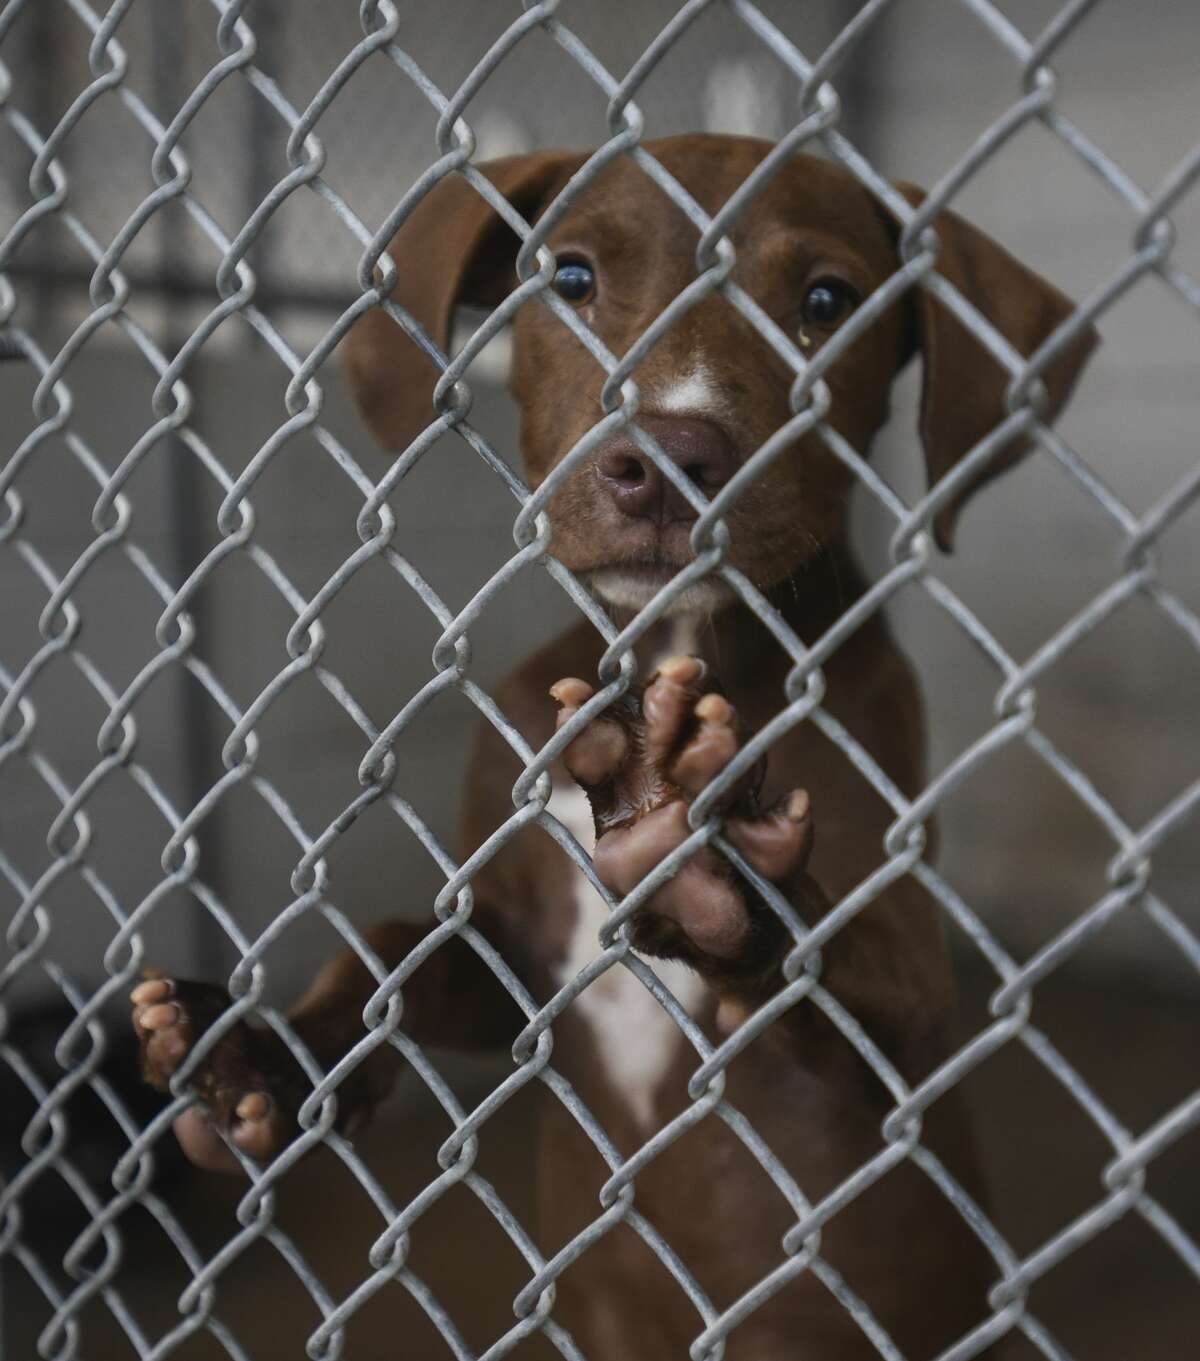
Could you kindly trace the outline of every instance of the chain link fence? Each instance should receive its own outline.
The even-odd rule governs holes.
[[[556,1312],[556,1282],[610,1233],[634,1233],[694,1310],[693,1361],[738,1355],[739,1328],[801,1277],[814,1279],[854,1324],[867,1356],[902,1357],[867,1297],[822,1252],[822,1233],[904,1164],[935,1186],[990,1258],[994,1283],[976,1324],[941,1356],[1183,1356],[1197,1317],[1200,1211],[1192,1172],[1200,1105],[1191,1038],[1197,980],[1194,699],[1200,627],[1186,517],[1200,491],[1191,378],[1200,287],[1186,231],[1200,148],[1182,141],[1145,181],[1069,110],[1089,31],[1120,13],[1107,53],[1130,41],[1130,5],[831,3],[805,8],[731,0],[605,8],[566,4],[297,6],[197,0],[190,5],[9,2],[0,13],[0,87],[5,124],[0,295],[8,451],[0,478],[0,881],[6,930],[0,1045],[4,1092],[1,1245],[12,1356],[389,1356],[401,1317],[420,1356],[582,1355]],[[802,723],[823,731],[892,811],[877,870],[813,928],[741,861],[763,902],[793,936],[782,992],[720,1043],[708,1036],[627,938],[628,921],[660,884],[707,846],[739,862],[714,807],[761,753]],[[549,809],[551,764],[585,722],[636,683],[633,648],[702,577],[721,579],[791,660],[777,715],[691,805],[691,836],[622,901],[598,885],[586,849]],[[696,508],[695,560],[622,630],[554,554],[546,505],[574,467],[636,416],[638,367],[654,341],[718,293],[791,364],[791,421],[708,502],[649,440],[644,453]],[[650,136],[702,126],[757,133],[840,162],[903,223],[900,269],[811,360],[732,281],[734,201],[710,217],[642,145]],[[388,240],[422,197],[447,177],[461,177],[523,237],[510,296],[451,347],[427,430],[388,466],[354,422],[332,355],[359,317],[379,307],[411,335],[414,322],[389,300]],[[945,304],[1011,373],[1007,419],[928,493],[909,488],[898,453],[870,464],[828,424],[827,369],[900,296],[921,289]],[[815,434],[856,480],[870,590],[821,637],[800,638],[728,559],[724,514],[800,434]],[[550,225],[616,157],[637,163],[698,230],[695,278],[624,357],[614,356],[551,291]],[[912,1085],[822,984],[820,949],[894,882],[909,877],[939,904],[965,979],[964,1033],[953,1052]],[[834,1187],[805,1188],[729,1098],[725,1071],[785,1009],[817,1009],[891,1094],[877,1153]],[[1026,360],[938,272],[937,212],[971,202],[1054,222],[1053,181],[1020,174],[1023,139],[1038,134],[1087,213],[1074,244],[1076,312]],[[724,1121],[792,1216],[772,1273],[721,1299],[638,1203],[638,1178],[702,1121]],[[636,1149],[620,1151],[555,1059],[555,1026],[612,970],[637,980],[694,1051],[688,1105]],[[293,1146],[228,1192],[184,1169],[170,1132],[206,1048],[249,1014],[287,1041],[313,1084]],[[550,997],[537,999],[471,922],[473,878],[527,825],[537,824],[604,895],[610,912],[595,960]],[[534,492],[515,468],[512,417],[495,390],[507,323],[538,298],[606,369],[606,416]],[[935,775],[909,798],[825,705],[823,666],[860,622],[886,610],[929,682]],[[1118,468],[1041,420],[1041,375],[1093,322],[1120,332],[1132,315],[1142,341],[1164,326],[1182,387],[1105,419]],[[405,980],[455,938],[482,958],[527,1020],[503,1069],[431,1057],[400,1029]],[[963,568],[934,554],[930,523],[1015,433],[1035,441],[1034,476],[1085,509],[1097,554],[1005,503],[977,528],[998,550]],[[177,1075],[165,1105],[138,1082],[124,1001],[147,963],[227,981],[235,1003]],[[496,680],[555,624],[584,617],[605,641],[596,700],[537,751],[493,697]],[[565,1109],[606,1167],[594,1215],[570,1240],[543,1244],[530,1231],[534,1194],[513,1170],[533,1092]],[[357,950],[379,983],[356,1044],[325,1074],[277,1005],[333,946]],[[911,132],[880,114],[908,60],[919,72],[898,96],[934,109],[943,53],[961,86],[984,68],[997,76],[976,105],[956,94],[953,154],[928,168],[929,198],[915,211],[881,171]],[[521,763],[511,814],[460,862],[449,850],[468,717],[492,724]],[[338,1083],[383,1043],[405,1062],[405,1154],[335,1131]],[[533,227],[475,169],[484,157],[539,144],[599,148]],[[952,1088],[974,1093],[1001,1190],[984,1209],[922,1135]],[[1151,629],[1130,708],[1087,709],[1105,673],[1129,664],[1112,631],[1135,606]],[[389,973],[364,941],[364,922],[396,910],[397,885],[429,934],[409,962]],[[1042,826],[1023,847],[979,790],[994,774]],[[1104,1312],[1094,1281],[1140,1271],[1131,1332]],[[1018,1135],[1059,1120],[1071,1168],[1044,1168]],[[995,584],[1032,561],[1056,586],[1025,593],[1006,615]],[[966,676],[990,708],[942,725]],[[1003,1191],[1033,1181],[1040,1214],[1015,1215]],[[1172,412],[1158,465],[1149,403]],[[985,1076],[1016,1054],[1023,1076],[990,1089]],[[947,841],[936,867],[925,851],[935,812]],[[1091,223],[1118,245],[1088,254]],[[1164,98],[1176,111],[1194,62]],[[1073,1304],[1052,1292],[1077,1272]]]

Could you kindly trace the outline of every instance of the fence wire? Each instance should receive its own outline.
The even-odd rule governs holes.
[[[493,1358],[538,1332],[565,1358],[582,1354],[554,1315],[558,1276],[619,1224],[640,1237],[695,1306],[694,1361],[718,1361],[729,1338],[756,1310],[803,1272],[833,1294],[880,1357],[902,1356],[877,1319],[820,1251],[823,1227],[900,1162],[909,1161],[940,1190],[994,1260],[990,1313],[940,1356],[964,1361],[1016,1330],[1046,1359],[1068,1355],[1030,1303],[1032,1285],[1124,1216],[1136,1216],[1200,1279],[1200,1245],[1146,1188],[1147,1169],[1172,1144],[1200,1124],[1200,1090],[1137,1130],[1128,1130],[1031,1018],[1033,990],[1122,913],[1139,912],[1200,972],[1200,939],[1149,884],[1156,851],[1200,809],[1199,778],[1141,825],[1129,825],[1082,770],[1038,726],[1038,681],[1135,595],[1150,603],[1199,652],[1200,618],[1159,576],[1156,550],[1200,492],[1200,464],[1143,514],[1134,513],[1075,449],[1039,419],[1040,376],[1058,355],[1147,275],[1199,310],[1200,282],[1173,259],[1172,211],[1200,176],[1199,143],[1150,191],[1139,186],[1057,106],[1053,63],[1096,1],[1072,0],[1031,40],[988,0],[959,1],[1013,59],[1012,102],[914,210],[840,130],[839,73],[894,0],[867,0],[815,62],[751,0],[688,0],[624,76],[605,69],[556,0],[524,4],[456,89],[440,90],[405,47],[399,8],[389,0],[361,0],[361,40],[332,60],[320,90],[298,108],[257,62],[247,0],[211,0],[217,57],[168,123],[129,84],[121,32],[133,0],[66,0],[88,43],[89,76],[61,118],[44,127],[12,98],[13,71],[0,64],[6,124],[32,157],[29,204],[0,243],[0,271],[52,220],[85,252],[91,266],[89,311],[52,353],[16,322],[18,287],[0,272],[0,322],[5,354],[30,367],[34,425],[0,472],[6,512],[0,536],[28,570],[24,589],[37,596],[41,641],[19,670],[0,671],[0,762],[27,762],[56,806],[43,870],[28,877],[0,838],[0,873],[15,905],[5,927],[9,951],[0,987],[37,971],[55,987],[74,1015],[54,1052],[60,1072],[46,1081],[1,1028],[0,1057],[37,1106],[22,1135],[23,1164],[0,1193],[0,1253],[48,1303],[38,1354],[60,1360],[85,1354],[81,1313],[102,1301],[141,1358],[167,1357],[203,1330],[228,1357],[248,1355],[218,1313],[218,1290],[255,1244],[271,1245],[307,1290],[322,1315],[306,1350],[317,1361],[343,1354],[345,1331],[354,1314],[385,1283],[400,1282],[459,1357],[475,1356],[445,1306],[409,1263],[410,1231],[441,1197],[464,1186],[496,1221],[529,1266],[511,1326],[479,1355]],[[780,155],[817,147],[845,167],[903,223],[901,268],[815,357],[808,359],[733,282],[735,211],[767,180],[765,164],[728,205],[711,217],[643,146],[642,85],[702,13],[720,5],[790,74],[802,116],[780,142]],[[631,914],[688,859],[711,844],[753,876],[723,833],[719,799],[767,747],[795,725],[814,724],[837,744],[894,812],[877,872],[809,930],[777,891],[755,883],[793,939],[783,990],[716,1047],[630,946],[626,930]],[[549,810],[551,763],[595,714],[636,681],[632,649],[685,589],[703,577],[721,578],[792,662],[778,716],[691,805],[692,836],[622,901],[607,893],[582,846]],[[938,272],[938,241],[929,224],[1021,129],[1038,122],[1129,211],[1129,255],[1027,361]],[[930,522],[958,488],[1016,433],[1037,447],[1100,512],[1123,547],[1119,572],[1030,656],[1020,661],[937,575]],[[945,305],[1007,367],[1009,415],[952,474],[910,505],[826,421],[828,367],[901,293],[925,289]],[[1003,748],[1022,746],[1086,809],[1108,839],[1107,889],[1082,915],[1026,960],[1013,959],[961,895],[924,859],[926,824],[952,792]],[[996,1052],[1022,1046],[1094,1125],[1112,1152],[1091,1204],[1032,1251],[1019,1253],[921,1138],[925,1111]],[[824,661],[866,619],[903,591],[922,591],[995,670],[994,722],[914,798],[906,798],[824,705]],[[973,944],[996,977],[988,1024],[913,1088],[822,985],[821,948],[900,876],[913,876]],[[812,432],[851,473],[892,522],[891,566],[864,598],[819,638],[800,638],[728,560],[724,515],[786,445]],[[223,1034],[250,1015],[284,1039],[313,1085],[299,1113],[300,1137],[269,1166],[241,1160],[250,1184],[236,1211],[240,1228],[214,1256],[203,1253],[151,1183],[156,1146],[194,1099],[189,1076]],[[638,366],[656,337],[719,293],[791,365],[793,418],[708,501],[636,424]],[[878,1155],[812,1202],[726,1093],[726,1068],[787,1007],[817,1008],[892,1094]],[[699,230],[694,281],[619,360],[551,290],[550,224],[619,156],[634,161]],[[696,507],[695,559],[620,632],[553,552],[546,506],[578,462],[627,427],[658,469]],[[637,1176],[700,1120],[718,1118],[728,1127],[777,1188],[793,1215],[776,1270],[721,1309],[637,1206]],[[101,1013],[126,996],[146,961],[140,930],[177,893],[188,894],[222,930],[241,958],[229,981],[233,1007],[206,1033],[171,1084],[173,1099],[148,1123],[139,1122],[99,1068],[107,1045]],[[485,345],[530,298],[539,297],[607,372],[605,419],[531,492],[474,423],[465,373]],[[630,1156],[623,1155],[553,1060],[553,1023],[607,970],[624,970],[648,989],[695,1053],[689,1105]],[[574,62],[607,103],[608,135],[535,226],[525,222],[475,167],[472,101],[490,76],[537,29]],[[470,672],[470,631],[514,574],[540,566],[608,644],[599,671],[602,688],[542,750],[534,750]],[[527,824],[538,823],[604,896],[610,912],[601,955],[540,1006],[471,922],[473,877]],[[438,182],[466,180],[522,238],[516,285],[455,356],[444,354],[389,295],[395,269],[384,247]],[[432,444],[447,431],[458,435],[505,486],[516,504],[512,556],[455,611],[395,544],[389,496]],[[547,1258],[477,1166],[480,1132],[506,1102],[540,1082],[570,1114],[610,1169],[593,1220]],[[464,864],[393,788],[405,731],[440,694],[453,689],[493,726],[522,763],[511,815]],[[432,356],[442,370],[435,416],[380,479],[322,424],[322,370],[353,324],[380,307]],[[481,958],[526,1017],[509,1076],[474,1109],[466,1109],[424,1052],[401,1029],[403,986],[412,969],[457,937]],[[437,117],[428,167],[380,225],[366,224],[327,179],[321,119],[365,63],[389,63]],[[444,876],[427,939],[401,967],[389,973],[337,903],[329,851],[367,806],[379,803],[420,841]],[[323,611],[370,564],[383,564],[438,622],[428,681],[380,729],[326,659]],[[353,1145],[334,1129],[338,1085],[381,1044],[391,1045],[427,1086],[454,1126],[438,1154],[439,1172],[410,1204],[396,1204]],[[306,196],[332,215],[359,250],[357,295],[307,353],[298,353],[259,305],[248,254],[286,202]],[[264,1001],[264,953],[301,917],[318,913],[358,953],[379,984],[364,1016],[363,1037],[325,1074],[283,1015]],[[359,496],[358,546],[312,595],[302,590],[257,538],[254,495],[271,464],[305,431]],[[322,828],[307,825],[259,765],[259,726],[300,677],[311,675],[363,734],[359,792]],[[255,330],[286,376],[286,418],[235,476],[192,424],[187,370],[219,327],[232,318]],[[380,1218],[360,1286],[334,1299],[276,1217],[276,1186],[304,1152],[323,1143],[371,1197]],[[240,82],[286,140],[287,169],[231,236],[192,190],[183,138],[215,92]],[[240,704],[196,651],[191,605],[210,576],[233,554],[251,564],[291,612],[285,657],[250,704]],[[205,877],[199,834],[235,788],[250,791],[296,845],[290,902],[253,938]],[[155,217],[182,209],[218,255],[215,303],[173,354],[131,314],[126,254]],[[227,719],[220,776],[192,806],[182,806],[139,758],[138,702],[165,670],[184,669]],[[180,440],[219,490],[218,540],[185,580],[130,539],[138,469]],[[115,467],[107,466],[72,419],[71,361],[102,330],[116,328],[154,377],[151,423]],[[154,185],[110,240],[96,236],[74,207],[63,151],[98,100],[119,101],[130,138],[140,141]],[[124,685],[115,683],[87,649],[78,592],[97,562],[122,555],[160,601],[154,656]],[[60,571],[24,532],[22,474],[58,438],[95,486],[94,538]],[[161,879],[140,902],[122,902],[90,859],[91,804],[103,785],[132,780],[162,838]],[[122,1217],[137,1205],[159,1225],[191,1276],[172,1328],[152,1336],[136,1298],[115,1282],[122,1256]],[[67,659],[104,705],[94,764],[81,780],[66,779],[39,736],[39,678],[57,659]],[[48,896],[66,880],[82,884],[111,927],[102,984],[84,990],[56,960]],[[74,1162],[67,1104],[82,1088],[103,1103],[127,1144],[100,1195]],[[60,1263],[43,1260],[28,1234],[22,1202],[42,1179],[58,1179],[76,1196],[88,1220]],[[0,13],[0,51],[29,0],[11,0]]]

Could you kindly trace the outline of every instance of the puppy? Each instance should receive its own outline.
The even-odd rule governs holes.
[[[928,1148],[969,1193],[975,1189],[970,1140],[952,1090],[891,1146],[880,1129],[896,1098],[876,1073],[883,1059],[911,1086],[945,1058],[952,989],[937,909],[911,877],[901,875],[853,901],[820,947],[819,982],[826,1005],[798,999],[731,1059],[701,1118],[637,1172],[632,1208],[559,1277],[554,1312],[586,1356],[624,1361],[683,1359],[706,1322],[645,1240],[658,1233],[732,1325],[725,1355],[750,1361],[857,1361],[880,1353],[846,1303],[854,1297],[909,1358],[933,1356],[985,1318],[989,1266],[964,1219],[929,1176]],[[599,880],[620,900],[689,836],[689,804],[784,706],[790,658],[719,573],[693,585],[635,647],[644,685],[590,716],[557,763],[551,811],[591,851]],[[530,823],[474,874],[471,931],[447,940],[404,980],[403,1028],[421,1044],[509,1047],[528,1021],[475,948],[483,941],[500,953],[538,1008],[599,954],[605,902],[538,823]],[[715,803],[728,842],[810,928],[889,860],[882,841],[894,814],[817,723],[788,727]],[[810,356],[898,269],[898,223],[837,164],[794,156],[735,220],[735,283]],[[788,421],[793,369],[726,299],[709,295],[663,335],[637,368],[638,425],[709,499]],[[779,993],[794,937],[741,872],[709,845],[657,888],[628,921],[628,941],[714,1046]],[[862,599],[866,587],[845,546],[850,472],[816,435],[788,445],[727,511],[727,565],[758,591],[802,641],[816,643]],[[891,381],[918,352],[924,365],[920,434],[932,484],[1003,419],[1008,374],[942,303],[914,288],[881,314],[828,369],[829,424],[861,454],[886,418]],[[696,228],[634,163],[611,163],[556,222],[547,241],[557,256],[556,293],[620,357],[695,277]],[[549,500],[553,552],[623,625],[690,561],[695,508],[626,429],[577,462]],[[686,1087],[701,1060],[641,979],[619,963],[597,977],[554,1022],[554,1061],[625,1159],[692,1105]],[[445,350],[457,306],[495,307],[514,288],[517,239],[465,181],[444,180],[416,207],[389,248],[399,274],[394,297]],[[202,1102],[176,1124],[185,1152],[204,1167],[234,1164],[225,1142],[268,1160],[294,1136],[296,1111],[310,1088],[276,1035],[238,1024],[224,1035],[195,1074]],[[922,708],[913,676],[876,611],[839,636],[823,661],[824,709],[909,798],[923,787]],[[529,484],[536,489],[601,417],[602,368],[549,307],[533,299],[516,314],[512,381]],[[938,216],[938,270],[1026,357],[1071,315],[1071,302],[955,214]],[[364,315],[346,342],[349,375],[368,426],[383,447],[399,452],[429,423],[436,366],[380,308]],[[603,639],[583,620],[498,687],[495,700],[535,751],[596,694]],[[612,1171],[563,1105],[548,1101],[538,1159],[542,1248],[549,1257],[602,1214],[598,1192]],[[229,1001],[220,988],[155,976],[132,994],[146,1078],[161,1087]],[[382,977],[351,953],[324,966],[290,1020],[327,1071],[365,1034],[362,1013]],[[760,140],[692,134],[647,145],[709,214],[717,211],[772,149]],[[463,799],[463,860],[511,816],[520,764],[498,732],[482,725]],[[498,161],[484,172],[527,220],[535,220],[587,158],[548,152]],[[364,1119],[392,1080],[392,1049],[379,1045],[337,1087],[339,1126]],[[1084,333],[1044,373],[1049,420],[1065,401],[1094,341]],[[384,969],[395,970],[427,933],[428,925],[394,924],[368,933]],[[1023,453],[1014,443],[958,488],[936,516],[936,537],[948,545],[958,509],[978,484]],[[815,1205],[817,1231],[789,1258],[781,1240]]]

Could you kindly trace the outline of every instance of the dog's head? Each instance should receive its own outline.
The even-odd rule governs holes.
[[[770,182],[735,223],[736,282],[776,324],[813,354],[898,266],[898,225],[848,172],[829,162],[797,155]],[[710,295],[652,347],[633,375],[642,396],[637,421],[706,495],[711,495],[788,420],[793,371],[727,299]],[[955,317],[923,290],[911,290],[868,327],[829,368],[830,423],[862,454],[887,415],[890,382],[918,349],[924,365],[920,427],[931,483],[939,479],[1003,418],[1009,374]],[[639,167],[622,157],[590,183],[548,235],[559,265],[554,287],[617,356],[622,356],[695,276],[696,228]],[[619,434],[576,468],[549,504],[554,554],[617,605],[639,606],[687,560],[694,511],[627,434]],[[518,240],[468,184],[444,180],[416,208],[388,249],[399,270],[394,296],[445,349],[457,305],[496,306],[514,287]],[[729,512],[730,560],[762,588],[780,582],[841,530],[851,476],[819,438],[808,435],[778,457]],[[535,487],[603,414],[599,398],[606,374],[551,310],[534,298],[519,310],[514,327],[513,391],[520,405],[526,473]],[[1025,357],[1031,354],[1072,310],[1070,300],[956,215],[945,211],[933,222],[942,244],[937,268]],[[384,447],[401,450],[431,419],[436,367],[385,313],[366,313],[347,340],[348,369],[366,421]],[[771,150],[770,143],[731,136],[687,135],[647,145],[709,214],[716,212]],[[542,153],[492,162],[483,171],[526,219],[533,221],[586,160],[582,153]],[[1050,419],[1066,399],[1095,339],[1089,332],[1074,342],[1044,373]],[[1024,449],[1017,440],[957,493],[936,519],[937,537],[947,545],[958,509],[979,483],[1016,461]],[[920,202],[921,191],[900,186],[909,201]]]

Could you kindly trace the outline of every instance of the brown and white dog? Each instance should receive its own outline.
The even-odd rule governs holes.
[[[782,706],[789,660],[756,619],[713,578],[637,645],[647,689],[598,716],[567,749],[550,808],[594,851],[598,876],[620,896],[686,837],[688,802]],[[897,224],[844,169],[798,155],[771,180],[733,227],[737,281],[777,324],[816,349],[897,269]],[[934,1355],[986,1316],[987,1264],[958,1212],[913,1162],[902,1160],[824,1224],[819,1251],[910,1359]],[[768,768],[738,783],[721,805],[729,837],[811,924],[880,866],[891,811],[826,736],[803,722],[773,745]],[[710,496],[789,418],[790,369],[733,307],[713,296],[685,315],[637,368],[641,427]],[[852,1046],[813,1005],[801,1002],[731,1062],[724,1091],[815,1204],[884,1148],[880,1125],[893,1100]],[[1002,418],[1007,373],[943,306],[917,290],[883,313],[829,370],[830,423],[860,452],[886,419],[891,381],[917,351],[925,364],[920,430],[931,481],[941,477]],[[554,287],[619,356],[693,278],[697,231],[639,168],[623,160],[604,169],[548,235],[560,265]],[[784,1198],[718,1115],[710,1115],[637,1175],[636,1204],[723,1310],[784,1262],[781,1239],[795,1219]],[[790,936],[716,853],[705,850],[647,902],[631,922],[631,939],[714,1043],[778,990]],[[806,641],[819,639],[865,590],[844,543],[851,475],[817,438],[801,437],[728,512],[729,557]],[[823,948],[822,983],[912,1084],[944,1058],[953,991],[936,906],[905,876],[845,924]],[[576,468],[549,504],[554,553],[624,622],[691,558],[692,508],[625,434]],[[684,1107],[696,1053],[640,982],[619,966],[602,975],[555,1023],[554,1059],[626,1156]],[[604,903],[550,837],[529,826],[476,874],[474,922],[541,1004],[598,954]],[[612,1361],[681,1361],[702,1326],[694,1308],[635,1232],[622,1224],[593,1244],[559,1281],[555,1313],[587,1356]],[[456,306],[496,306],[513,287],[517,240],[466,183],[445,181],[421,203],[390,246],[400,279],[395,296],[445,348]],[[220,1041],[196,1075],[203,1101],[176,1124],[184,1149],[203,1167],[233,1164],[219,1133],[256,1158],[272,1157],[291,1137],[306,1084],[276,1036],[240,1024]],[[826,707],[910,797],[923,786],[922,708],[914,678],[878,614],[871,614],[825,662]],[[600,416],[601,368],[549,309],[534,300],[515,318],[513,379],[529,482],[536,487]],[[1069,300],[956,215],[939,215],[939,270],[1026,356],[1072,312]],[[452,939],[405,983],[404,1027],[419,1043],[507,1048],[526,1021],[474,952]],[[825,1282],[803,1270],[733,1330],[726,1355],[751,1361],[854,1361],[880,1354]],[[367,424],[385,448],[400,449],[428,422],[435,367],[384,313],[368,313],[347,340],[348,369]],[[589,697],[604,643],[584,621],[533,657],[496,691],[497,702],[535,750]],[[542,1246],[551,1254],[594,1218],[606,1168],[566,1111],[549,1102],[538,1165]],[[156,976],[132,994],[147,1079],[161,1086],[228,1001],[222,989]],[[325,965],[290,1021],[327,1068],[364,1034],[362,1011],[377,981],[352,953]],[[692,134],[648,146],[710,214],[722,206],[772,148],[760,140]],[[498,733],[481,726],[462,812],[464,857],[510,816],[518,763]],[[497,161],[484,171],[528,220],[534,220],[586,157],[549,152]],[[970,1142],[953,1092],[936,1102],[922,1135],[969,1188],[974,1178]],[[338,1088],[340,1125],[366,1116],[392,1080],[386,1045]],[[1050,418],[1065,401],[1095,338],[1084,334],[1045,374]],[[395,923],[368,934],[390,970],[425,936],[426,926]],[[942,541],[978,477],[938,518]],[[1022,453],[1011,446],[989,465],[992,473]]]

